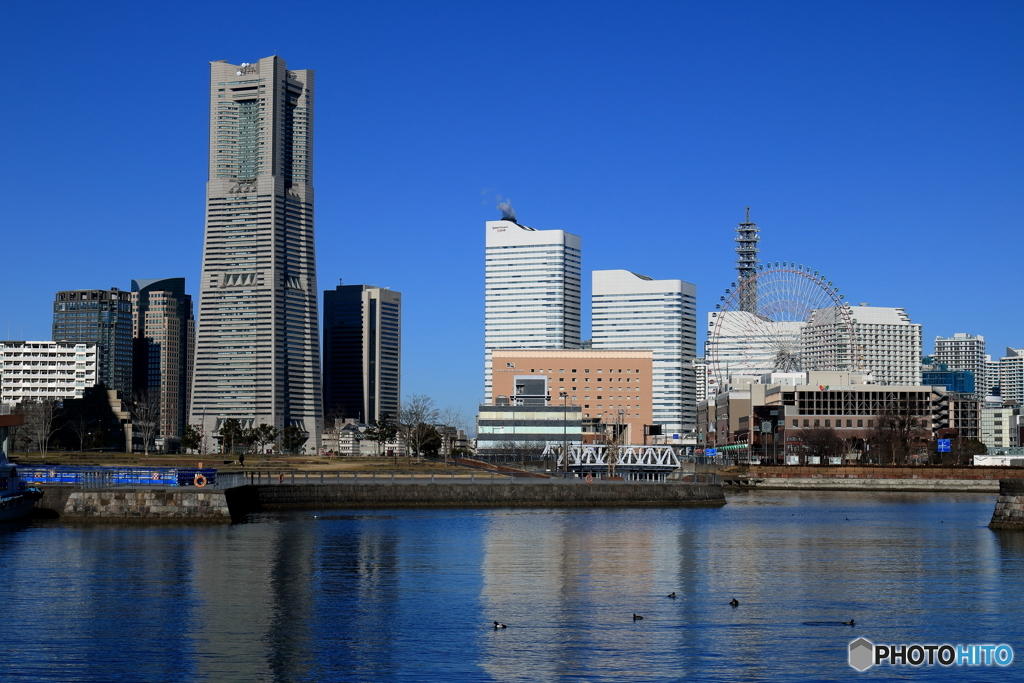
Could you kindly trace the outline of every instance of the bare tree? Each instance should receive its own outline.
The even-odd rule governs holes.
[[[406,398],[405,403],[400,406],[399,411],[398,426],[401,434],[405,441],[407,449],[411,449],[412,453],[419,456],[426,440],[431,436],[434,429],[433,425],[437,420],[438,412],[432,399],[424,395],[414,394]]]
[[[67,427],[74,435],[79,444],[79,450],[80,452],[84,450],[84,444],[86,437],[88,434],[88,428],[83,417],[81,415],[77,415],[67,422]]]
[[[973,463],[973,456],[987,453],[987,448],[982,442],[975,438],[953,437],[951,440],[951,448],[949,453],[941,453],[942,465],[952,465],[961,466]]]
[[[26,436],[35,444],[43,458],[45,459],[50,438],[56,431],[55,420],[59,411],[59,407],[56,401],[52,399],[43,399],[36,401],[26,401],[19,405],[18,409],[24,416],[25,421],[22,429],[26,432]]]
[[[461,410],[453,406],[449,406],[437,411],[436,423],[445,429],[440,430],[442,438],[442,449],[446,460],[450,457],[459,431],[465,427],[466,419]]]
[[[873,452],[877,453],[880,464],[907,464],[916,447],[930,439],[931,433],[927,426],[929,418],[922,416],[923,408],[908,400],[901,400],[893,403],[879,412],[875,419],[875,424],[869,437]]]
[[[847,452],[848,445],[838,434],[834,428],[828,427],[817,427],[800,430],[798,438],[803,444],[804,453],[809,456],[825,458],[832,457],[840,457]]]
[[[140,391],[142,392],[134,392],[128,406],[132,417],[133,428],[138,431],[143,441],[144,455],[148,457],[150,446],[159,432],[160,404],[159,392]]]

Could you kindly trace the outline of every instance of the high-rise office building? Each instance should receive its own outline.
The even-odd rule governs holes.
[[[130,293],[115,288],[108,290],[70,290],[58,292],[55,297],[52,333],[52,341],[92,344],[97,345],[98,361],[97,382],[107,388],[121,392],[123,398],[128,398],[132,390],[132,306]]]
[[[292,425],[308,435],[305,450],[318,449],[322,423],[318,320],[318,293],[315,268],[312,167],[313,101],[313,71],[290,71],[283,60],[275,56],[236,66],[223,61],[211,62],[209,156],[205,234],[190,418],[212,436],[225,418],[236,418],[246,425],[270,424],[281,430]]]
[[[986,354],[984,337],[961,333],[956,333],[951,337],[935,337],[933,363],[945,365],[949,371],[964,370],[973,372],[975,389],[973,393],[979,395],[983,398],[986,394],[987,383],[986,376]]]
[[[595,350],[649,349],[653,351],[652,390],[652,418],[654,424],[662,425],[664,435],[696,429],[696,384],[693,361],[696,356],[696,286],[678,279],[658,280],[624,270],[604,270],[592,272],[592,343]]]
[[[510,219],[486,222],[485,307],[485,403],[491,403],[491,351],[496,349],[580,349],[581,291],[581,242],[579,236],[560,230],[539,230],[521,225]]]
[[[390,289],[366,285],[340,285],[324,292],[324,408],[327,418],[353,418],[370,424],[385,413],[394,418],[398,416],[400,397],[401,357],[401,294]]]
[[[194,324],[192,299],[185,291],[185,278],[132,280],[133,326],[133,377],[134,393],[140,397],[144,396],[159,405],[159,426],[156,434],[157,444],[166,448],[174,448],[182,435],[187,417],[191,384],[194,337]]]

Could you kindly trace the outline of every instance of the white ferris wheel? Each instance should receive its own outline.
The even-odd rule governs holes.
[[[708,319],[706,356],[709,394],[715,394],[727,385],[731,376],[823,370],[853,371],[859,366],[854,323],[849,306],[838,289],[822,274],[807,267],[788,262],[758,264],[755,270],[726,289]]]

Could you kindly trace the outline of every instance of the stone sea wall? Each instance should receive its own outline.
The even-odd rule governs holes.
[[[757,478],[749,483],[756,489],[777,490],[825,490],[846,491],[957,492],[970,492],[993,493],[999,491],[999,481],[979,479],[964,480],[923,478],[919,479],[899,478],[886,479],[882,478],[827,478],[823,477],[805,478],[790,477],[786,478]],[[753,479],[748,474],[746,479]]]
[[[1008,479],[1000,481],[999,495],[989,527],[993,529],[1003,529],[1024,530],[1024,479]]]
[[[226,492],[233,516],[238,517],[252,511],[294,509],[428,507],[628,507],[648,506],[665,507],[722,505],[726,503],[721,485],[625,484],[453,484],[436,483],[415,485],[387,484],[262,485],[237,487]]]
[[[157,522],[202,522],[229,523],[231,518],[224,491],[209,491],[172,488],[149,488],[141,489],[111,488],[107,489],[74,489],[68,492],[63,508],[58,514],[63,520],[76,521],[117,522],[134,521]]]
[[[744,476],[777,479],[913,479],[980,480],[997,482],[1002,479],[1024,478],[1024,467],[973,467],[918,466],[908,467],[886,466],[791,466],[751,465]]]

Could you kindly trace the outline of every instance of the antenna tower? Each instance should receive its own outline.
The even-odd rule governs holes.
[[[756,313],[758,309],[756,279],[752,277],[755,273],[759,261],[758,257],[759,227],[754,223],[750,222],[749,213],[751,207],[746,207],[746,217],[745,222],[739,223],[736,229],[735,243],[737,243],[736,252],[738,254],[737,265],[738,276],[737,287],[739,294],[739,310],[747,312]]]

